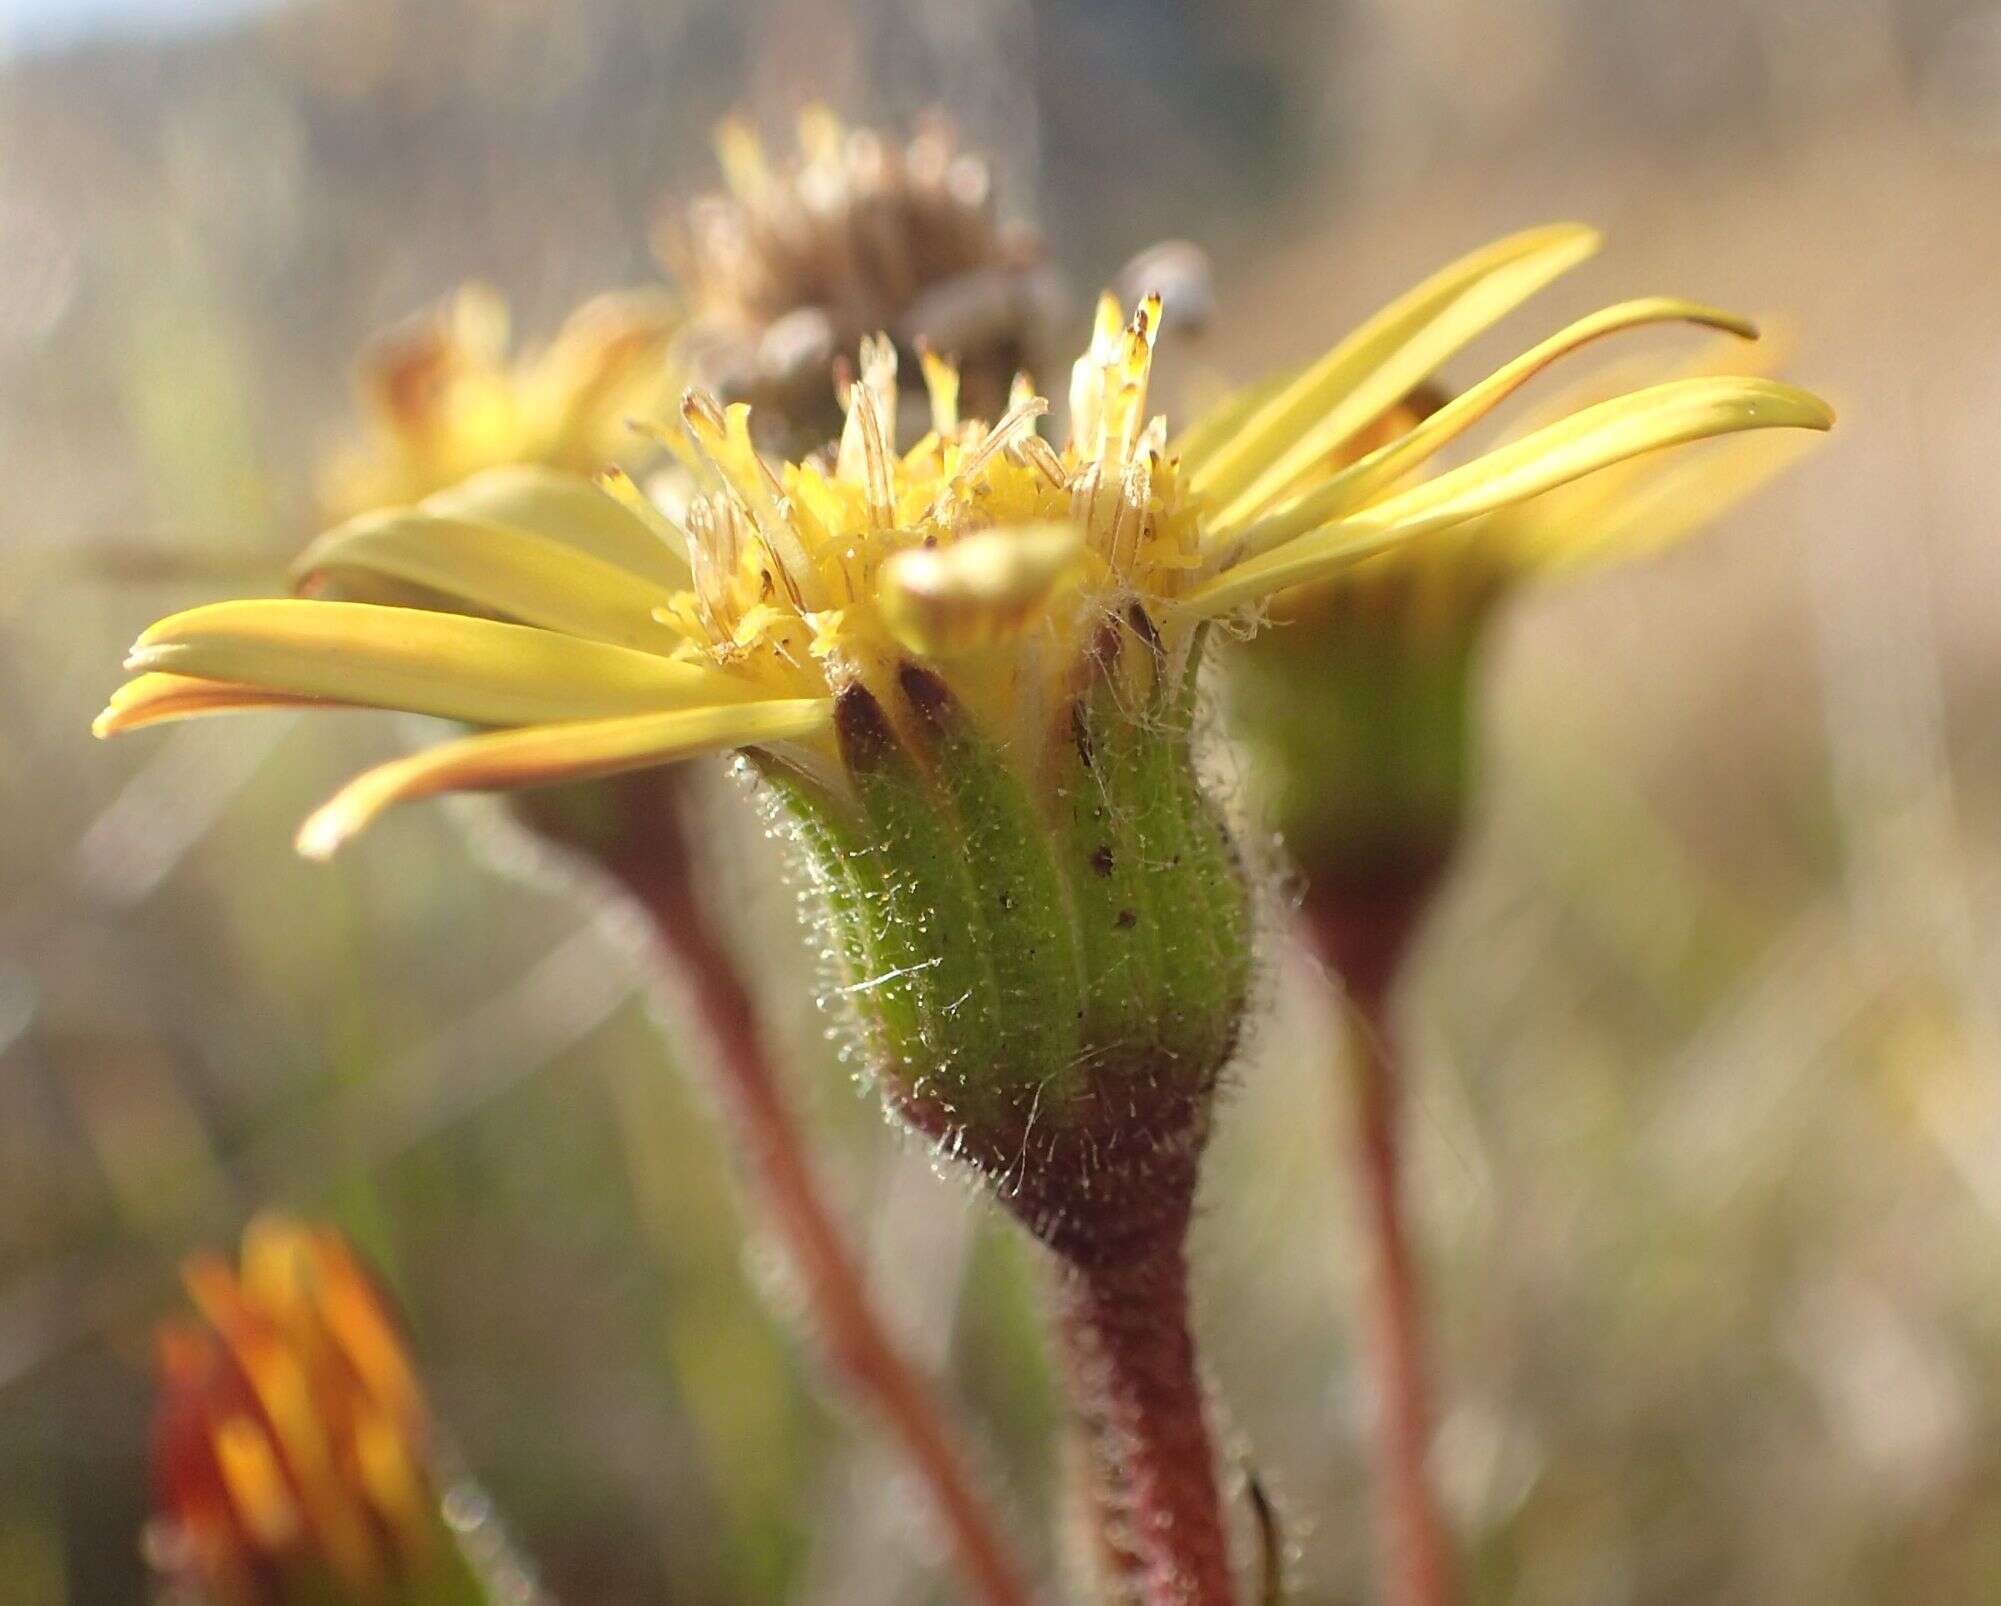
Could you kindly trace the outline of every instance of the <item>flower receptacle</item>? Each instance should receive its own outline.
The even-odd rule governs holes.
[[[1252,753],[1267,816],[1277,825],[1301,880],[1306,914],[1336,950],[1328,955],[1351,988],[1387,985],[1464,832],[1476,765],[1476,682],[1486,609],[1425,616],[1413,597],[1370,594],[1314,599],[1289,620],[1236,650],[1233,665],[1233,707]]]

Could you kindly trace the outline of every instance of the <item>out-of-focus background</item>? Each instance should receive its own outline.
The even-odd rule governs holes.
[[[279,586],[309,529],[311,468],[349,426],[348,361],[365,335],[476,274],[507,290],[531,335],[592,290],[652,280],[645,233],[660,198],[712,183],[711,124],[738,105],[779,129],[803,99],[894,122],[943,101],[1085,289],[1153,238],[1188,236],[1218,261],[1219,309],[1194,366],[1239,376],[1312,352],[1422,272],[1499,231],[1571,215],[1605,225],[1610,249],[1481,348],[1510,351],[1598,301],[1665,290],[1777,315],[1792,375],[1836,402],[1837,436],[1709,538],[1660,562],[1543,591],[1514,607],[1492,651],[1479,827],[1406,999],[1420,1050],[1415,1171],[1446,1408],[1437,1461],[1480,1602],[1971,1602],[2001,1597],[2001,323],[2001,7],[1964,0],[1717,0],[1700,8],[1606,0],[1145,3],[1141,0],[178,0],[0,4],[0,1430],[0,1599],[23,1606],[139,1600],[149,1323],[176,1304],[173,1261],[271,1200],[338,1219],[393,1282],[454,1445],[565,1602],[921,1602],[951,1598],[914,1495],[767,1313],[791,1300],[645,995],[635,934],[589,888],[549,873],[480,806],[408,810],[328,869],[291,857],[291,826],[343,776],[404,740],[391,718],[203,722],[100,747],[85,732],[135,631],[174,606]],[[1272,957],[1274,1011],[1222,1120],[1196,1243],[1199,1317],[1228,1446],[1284,1514],[1298,1601],[1357,1601],[1368,1592],[1355,1218],[1339,1171],[1331,1009],[1299,962]],[[1048,1560],[1056,1420],[1028,1253],[854,1095],[796,984],[774,1000],[797,1048],[797,1088],[913,1346],[948,1379],[1029,1550]],[[743,928],[790,929],[785,895],[743,876]]]

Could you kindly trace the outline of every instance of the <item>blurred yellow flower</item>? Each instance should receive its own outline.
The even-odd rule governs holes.
[[[1338,573],[1291,587],[1272,597],[1268,612],[1276,627],[1245,643],[1235,657],[1235,711],[1269,812],[1306,877],[1308,901],[1332,920],[1345,898],[1355,902],[1338,923],[1363,928],[1365,948],[1382,940],[1385,898],[1398,903],[1432,884],[1458,838],[1470,785],[1473,674],[1484,627],[1507,596],[1536,577],[1661,551],[1701,529],[1796,459],[1805,442],[1736,439],[1669,456],[1644,451],[1536,494],[1399,543]],[[1568,388],[1543,411],[1544,435],[1568,419],[1615,405],[1621,383],[1651,376],[1653,395],[1723,382],[1733,368],[1765,369],[1755,352],[1747,364],[1739,343],[1756,332],[1743,320],[1660,298],[1622,304],[1580,320],[1457,397],[1428,382],[1408,390],[1366,430],[1327,454],[1315,470],[1331,490],[1345,484],[1367,491],[1428,437],[1459,430],[1556,357],[1616,330],[1678,316],[1729,334],[1688,363],[1635,362]]]
[[[324,1597],[359,1601],[433,1598],[408,1592],[414,1580],[447,1572],[449,1546],[438,1517],[429,1467],[429,1426],[417,1383],[393,1320],[343,1241],[331,1230],[266,1215],[246,1230],[238,1264],[206,1254],[187,1261],[182,1275],[200,1319],[171,1322],[159,1334],[160,1389],[154,1448],[157,1518],[150,1537],[154,1559],[170,1576],[229,1606],[298,1599],[300,1589],[320,1588]]]
[[[675,389],[665,355],[680,318],[666,292],[623,292],[600,295],[577,309],[545,346],[511,355],[509,310],[495,291],[475,283],[376,343],[361,362],[357,379],[364,420],[363,437],[333,456],[322,477],[321,500],[334,518],[409,503],[487,468],[516,463],[543,464],[585,474],[632,457],[635,441],[626,423],[633,414],[655,412]]]

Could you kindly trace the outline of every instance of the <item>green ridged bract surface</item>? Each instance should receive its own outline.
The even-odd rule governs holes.
[[[1369,886],[1431,872],[1450,855],[1463,827],[1473,763],[1474,676],[1484,614],[1432,623],[1415,618],[1416,602],[1399,597],[1380,607],[1335,604],[1332,618],[1281,624],[1232,654],[1233,713],[1252,750],[1268,813],[1278,826],[1292,858],[1315,884]]]
[[[897,1103],[978,1160],[983,1138],[1100,1116],[1110,1085],[1125,1099],[1155,1090],[1182,1106],[1202,1103],[1237,1039],[1250,967],[1250,896],[1224,824],[1194,778],[1184,672],[1172,678],[1150,630],[1138,616],[1105,635],[1081,690],[1033,755],[1009,751],[980,730],[932,673],[907,667],[886,701],[857,686],[840,697],[836,724],[850,790],[841,796],[767,760],[763,766],[796,824],[821,897],[842,993],[856,1018],[869,1063]]]

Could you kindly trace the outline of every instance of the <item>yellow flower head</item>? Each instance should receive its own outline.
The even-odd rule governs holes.
[[[322,480],[322,502],[336,518],[411,502],[489,467],[531,462],[586,473],[631,453],[627,417],[656,409],[672,390],[665,354],[679,320],[665,294],[637,292],[600,295],[575,311],[546,346],[512,355],[506,303],[486,286],[468,285],[432,311],[378,340],[360,366],[358,382],[366,433],[332,460]]]
[[[267,1216],[248,1228],[237,1265],[207,1254],[188,1261],[183,1278],[200,1320],[172,1323],[160,1333],[160,1391],[154,1450],[158,1516],[151,1535],[155,1560],[172,1575],[230,1606],[297,1598],[291,1591],[316,1584],[356,1601],[387,1599],[398,1584],[447,1561],[428,1465],[426,1412],[400,1337],[375,1288],[337,1233]]]
[[[882,330],[910,360],[923,345],[955,354],[969,411],[995,417],[1003,408],[1014,372],[1042,360],[1060,296],[1034,231],[999,214],[987,163],[960,147],[951,122],[934,112],[907,141],[844,124],[823,106],[800,115],[795,150],[774,153],[746,121],[731,118],[717,132],[725,188],[663,218],[655,243],[662,260],[687,288],[696,315],[679,348],[698,381],[727,400],[754,404],[761,437],[818,444],[839,433],[829,370],[866,336]]]
[[[1107,303],[1071,379],[1067,443],[1057,448],[1038,433],[1046,402],[1023,384],[998,423],[961,417],[951,367],[925,363],[934,428],[905,452],[891,442],[899,374],[885,342],[865,348],[835,460],[769,465],[751,448],[748,411],[689,395],[680,447],[707,487],[672,521],[614,475],[609,498],[577,479],[510,469],[331,531],[302,560],[306,574],[376,576],[424,586],[464,614],[312,600],[223,603],[167,618],[144,633],[127,663],[140,676],[120,690],[96,726],[101,734],[184,715],[271,704],[362,704],[431,713],[500,730],[456,740],[365,775],[307,822],[301,848],[324,855],[393,801],[452,789],[518,786],[645,767],[716,749],[777,747],[808,773],[839,786],[834,699],[862,685],[901,723],[893,677],[907,664],[933,672],[1030,774],[1058,742],[1098,630],[1138,614],[1171,680],[1181,674],[1200,624],[1667,445],[1772,426],[1828,428],[1830,411],[1812,395],[1768,379],[1709,376],[1675,380],[1600,402],[1413,486],[1414,471],[1562,353],[1615,330],[1676,319],[1749,332],[1736,318],[1682,301],[1637,300],[1580,320],[1343,468],[1329,465],[1462,346],[1596,247],[1593,231],[1563,224],[1507,238],[1447,267],[1297,375],[1227,404],[1175,441],[1146,405],[1156,312],[1144,302],[1127,322]]]
[[[608,490],[549,470],[505,469],[328,533],[303,558],[305,579],[352,592],[373,582],[415,587],[440,608],[313,600],[224,603],[167,618],[141,636],[99,732],[200,713],[277,704],[374,705],[491,726],[365,773],[306,821],[299,846],[322,857],[400,799],[619,774],[723,749],[744,752],[794,825],[866,1065],[904,1118],[988,1175],[1033,1232],[1072,1259],[1129,1252],[1135,1235],[1182,1231],[1218,1076],[1234,1047],[1248,995],[1251,901],[1244,871],[1192,762],[1190,706],[1207,623],[1665,445],[1770,426],[1828,427],[1828,409],[1807,393],[1760,378],[1687,378],[1598,403],[1415,485],[1429,459],[1547,362],[1598,334],[1672,318],[1741,329],[1729,316],[1675,300],[1632,302],[1580,322],[1424,419],[1384,422],[1433,368],[1594,246],[1590,231],[1565,225],[1504,239],[1428,280],[1303,372],[1223,408],[1176,441],[1147,405],[1159,305],[1149,298],[1127,319],[1108,302],[1070,381],[1063,445],[1040,434],[1048,403],[1023,381],[996,422],[966,416],[951,366],[925,361],[931,429],[898,450],[898,365],[887,340],[866,344],[832,456],[772,465],[753,448],[749,410],[690,393],[674,443],[700,488],[671,518],[615,474]]]
[[[1487,622],[1513,590],[1537,576],[1658,551],[1695,532],[1794,460],[1802,443],[1740,437],[1684,453],[1638,452],[1534,495],[1413,536],[1333,575],[1311,579],[1272,598],[1275,624],[1234,654],[1232,681],[1237,728],[1252,749],[1262,811],[1279,828],[1302,875],[1309,907],[1321,923],[1348,914],[1365,947],[1385,928],[1384,909],[1434,885],[1458,838],[1470,792],[1478,651]],[[1486,411],[1536,370],[1580,344],[1638,323],[1683,317],[1726,332],[1694,361],[1671,366],[1637,360],[1568,388],[1547,404],[1532,438],[1556,439],[1573,417],[1606,417],[1620,407],[1621,380],[1663,378],[1642,396],[1690,395],[1732,381],[1732,369],[1765,370],[1756,352],[1746,365],[1740,342],[1755,333],[1746,322],[1705,309],[1654,298],[1625,304],[1582,319],[1456,398],[1431,382],[1406,393],[1369,431],[1340,443],[1318,467],[1329,486],[1370,485],[1405,463],[1413,445]]]

